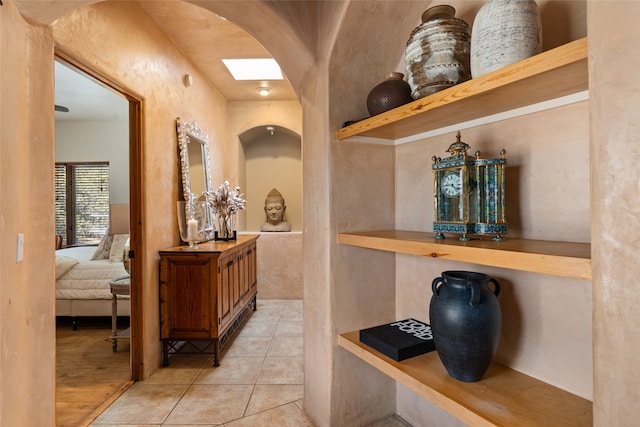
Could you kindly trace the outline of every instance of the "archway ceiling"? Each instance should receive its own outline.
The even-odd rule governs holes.
[[[287,78],[280,81],[268,81],[268,86],[273,90],[268,97],[261,97],[256,91],[261,81],[235,81],[221,61],[224,58],[268,58],[273,57],[259,42],[246,32],[231,22],[221,19],[214,13],[189,3],[181,1],[138,1],[139,5],[156,24],[165,32],[221,93],[228,101],[298,100]]]

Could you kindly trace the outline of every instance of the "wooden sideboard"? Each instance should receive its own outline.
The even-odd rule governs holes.
[[[212,241],[199,244],[198,249],[190,250],[185,246],[177,246],[160,251],[160,337],[163,344],[163,366],[169,365],[168,356],[170,352],[179,352],[189,347],[203,353],[212,346],[214,355],[214,366],[219,366],[220,351],[231,336],[241,325],[251,310],[256,311],[257,280],[256,261],[256,245],[259,235],[239,235],[236,241]]]

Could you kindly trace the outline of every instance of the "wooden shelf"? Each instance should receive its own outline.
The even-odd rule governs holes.
[[[355,123],[337,131],[337,138],[341,140],[358,135],[395,140],[401,138],[534,104],[588,90],[587,39],[583,38],[567,44],[531,57],[488,74],[467,81],[383,113]]]
[[[480,426],[592,426],[592,402],[531,377],[494,363],[479,382],[466,383],[455,380],[449,376],[435,352],[398,362],[367,346],[359,341],[359,331],[338,335],[338,345],[469,425]]]
[[[463,242],[454,237],[448,237],[442,240],[436,239],[434,233],[396,230],[375,231],[344,233],[338,234],[338,243],[365,248],[437,258],[511,269],[580,279],[591,280],[590,243],[584,243],[532,240],[506,238],[499,243],[489,239]]]

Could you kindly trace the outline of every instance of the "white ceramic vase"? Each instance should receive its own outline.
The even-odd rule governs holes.
[[[472,78],[486,74],[521,60],[540,53],[542,48],[542,29],[540,15],[537,4],[534,0],[491,0],[479,10],[472,27],[470,65]]]

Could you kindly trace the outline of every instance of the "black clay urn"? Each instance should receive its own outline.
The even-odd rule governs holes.
[[[430,305],[430,320],[436,351],[449,375],[457,380],[465,382],[474,382],[480,380],[490,366],[498,345],[502,322],[501,310],[497,298],[500,292],[499,282],[485,274],[465,271],[447,271],[432,281],[432,295]],[[494,291],[489,288],[489,283],[493,283]]]

